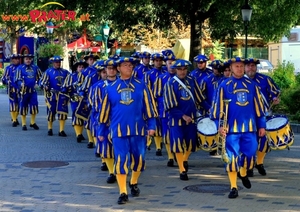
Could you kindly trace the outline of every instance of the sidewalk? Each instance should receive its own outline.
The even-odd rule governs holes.
[[[58,121],[54,122],[54,136],[47,136],[46,107],[43,97],[39,95],[40,113],[37,117],[37,123],[41,130],[36,131],[29,127],[29,116],[27,120],[28,131],[22,131],[20,126],[15,128],[11,127],[10,118],[8,111],[8,102],[6,94],[0,94],[0,153],[0,211],[45,212],[57,211],[62,212],[92,212],[97,211],[110,212],[133,211],[137,212],[146,211],[164,211],[168,212],[191,211],[228,211],[233,212],[242,211],[249,212],[262,211],[275,212],[300,211],[300,187],[299,183],[300,155],[299,134],[295,134],[295,142],[289,151],[273,151],[268,154],[265,163],[268,176],[260,176],[255,169],[255,176],[251,178],[252,188],[248,190],[238,180],[239,194],[238,199],[228,199],[229,183],[219,156],[209,156],[207,152],[201,151],[192,154],[190,158],[189,181],[180,181],[178,167],[166,167],[167,157],[164,148],[162,157],[155,156],[154,146],[147,153],[146,170],[141,176],[139,186],[141,190],[140,196],[134,198],[129,195],[129,202],[124,205],[117,205],[118,191],[117,184],[106,184],[108,174],[100,170],[101,163],[99,158],[95,158],[93,149],[86,149],[87,142],[77,143],[70,120],[67,121],[66,133],[69,137],[63,138],[58,136]],[[58,161],[65,162],[64,166],[49,168],[30,168],[23,165],[33,161]],[[198,192],[185,190],[188,186]]]

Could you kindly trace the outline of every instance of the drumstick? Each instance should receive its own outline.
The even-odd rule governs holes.
[[[272,101],[271,105],[270,105],[269,109],[270,111],[273,105],[274,105],[274,101]],[[281,93],[278,93],[280,94],[276,97],[279,98]]]

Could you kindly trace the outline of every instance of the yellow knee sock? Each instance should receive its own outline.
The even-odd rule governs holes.
[[[65,124],[65,120],[59,120],[59,128],[60,128],[59,132],[64,131]]]
[[[36,114],[31,114],[31,119],[30,124],[35,124]]]
[[[80,127],[80,131],[79,131],[81,135],[83,132],[84,127],[83,126],[79,126]]]
[[[102,158],[101,157],[101,162],[104,163],[106,163],[106,159]]]
[[[183,161],[188,161],[188,159],[191,153],[190,151],[186,151],[183,156]]]
[[[154,138],[156,147],[156,151],[158,149],[161,149],[162,137],[156,136]]]
[[[81,128],[80,130],[81,126],[77,125],[74,125],[74,129],[76,136],[80,135],[81,134],[80,132]]]
[[[12,121],[12,122],[16,121],[15,114],[15,112],[10,112],[11,117]]]
[[[257,152],[257,159],[256,164],[259,164],[257,165],[263,164],[265,156],[266,156],[266,153],[258,151]]]
[[[146,137],[147,141],[147,147],[151,146],[152,140],[153,139],[149,136]]]
[[[87,129],[87,133],[88,139],[89,142],[93,142],[93,137],[91,131]]]
[[[119,190],[120,194],[124,193],[127,194],[127,188],[126,184],[127,176],[126,174],[117,174],[116,176],[119,188]]]
[[[130,183],[131,184],[133,185],[138,183],[138,179],[141,173],[140,171],[132,171]]]
[[[27,116],[23,115],[21,117],[22,126],[26,125],[26,117]]]
[[[114,174],[114,158],[106,158],[105,161],[108,168],[109,174]]]
[[[228,175],[231,186],[231,190],[233,188],[238,188],[237,185],[237,172],[228,172]]]
[[[48,130],[52,129],[53,125],[53,122],[48,121]]]
[[[97,139],[98,138],[94,137],[93,138],[94,145],[98,144],[97,143]]]
[[[180,172],[181,174],[184,170],[185,172],[185,169],[183,165],[183,160],[184,162],[183,158],[183,156],[184,158],[183,153],[176,153],[177,164],[178,164]]]
[[[174,155],[171,151],[170,148],[170,144],[168,143],[169,144],[165,144],[166,150],[168,155],[168,159],[174,159]]]
[[[240,170],[240,174],[243,178],[244,177],[247,175],[247,169],[243,167],[241,167]]]

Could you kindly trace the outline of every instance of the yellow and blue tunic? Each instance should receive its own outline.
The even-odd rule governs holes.
[[[197,83],[200,85],[204,77],[208,76],[208,75],[212,74],[212,70],[208,68],[206,68],[203,70],[202,70],[198,68],[197,68],[193,70],[189,75],[192,77],[196,78]]]
[[[137,66],[134,69],[133,76],[141,80],[143,80],[145,72],[146,73],[148,72],[153,68],[149,65],[147,66],[143,64],[141,64]]]

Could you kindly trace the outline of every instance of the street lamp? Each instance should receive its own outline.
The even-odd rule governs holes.
[[[102,28],[103,36],[105,44],[105,56],[108,56],[107,47],[107,43],[109,35],[109,31],[110,29],[107,23],[105,23]]]
[[[35,32],[33,36],[34,40],[34,64],[37,65],[37,44],[38,36]]]
[[[247,54],[248,40],[247,41],[248,37],[248,26],[251,19],[252,12],[252,8],[251,7],[248,3],[248,0],[245,0],[245,6],[244,4],[241,8],[242,17],[244,22],[245,32],[245,58],[247,58]]]
[[[47,34],[50,35],[50,40],[52,37],[52,35],[54,30],[54,26],[53,22],[49,21],[46,23],[46,26]],[[50,41],[51,43],[51,40]]]

